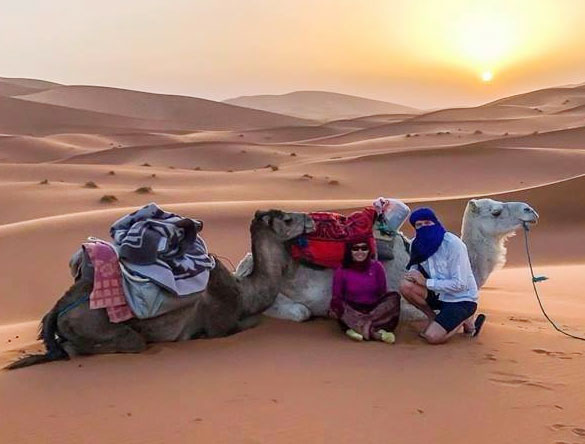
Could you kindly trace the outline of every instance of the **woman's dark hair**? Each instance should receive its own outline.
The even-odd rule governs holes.
[[[372,249],[372,243],[367,239],[362,241],[346,242],[345,245],[345,249],[343,261],[342,266],[344,268],[349,268],[354,261],[352,255],[352,247],[357,244],[366,244],[369,249],[369,259],[375,259],[374,251]]]

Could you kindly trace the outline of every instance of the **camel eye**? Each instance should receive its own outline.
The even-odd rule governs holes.
[[[492,215],[495,217],[499,217],[501,215],[502,211],[502,209],[492,210]]]

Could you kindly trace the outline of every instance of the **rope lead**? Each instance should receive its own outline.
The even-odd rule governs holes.
[[[557,325],[548,315],[545,310],[542,304],[536,285],[536,283],[542,282],[549,279],[545,275],[535,276],[534,273],[530,253],[528,239],[528,235],[529,227],[527,223],[523,221],[524,234],[526,251],[531,275],[533,288],[540,308],[544,316],[557,331],[569,337],[576,339],[585,341],[584,337],[577,336],[570,333],[566,332],[559,327]]]

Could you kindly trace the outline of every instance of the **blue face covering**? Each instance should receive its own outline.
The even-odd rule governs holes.
[[[437,251],[443,240],[446,231],[433,212],[430,208],[419,208],[412,212],[409,221],[414,228],[416,222],[422,220],[429,220],[435,223],[431,226],[424,226],[416,229],[416,235],[411,245],[410,261],[407,268],[414,264],[419,264],[425,261]]]

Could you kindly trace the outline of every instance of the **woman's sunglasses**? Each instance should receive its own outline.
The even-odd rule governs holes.
[[[353,246],[351,249],[351,251],[369,251],[370,247],[365,245],[363,246]]]

